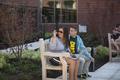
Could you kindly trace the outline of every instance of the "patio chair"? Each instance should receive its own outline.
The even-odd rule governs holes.
[[[111,39],[111,35],[112,34],[108,33],[108,37],[109,49],[109,61],[113,61],[112,53],[117,53],[117,56],[120,52],[120,48],[118,51],[117,47],[116,49],[117,45],[120,45],[120,42],[116,42],[116,44],[112,38]]]
[[[53,53],[55,52],[51,52],[47,51],[46,47],[47,48],[48,47],[46,43],[45,43],[43,39],[41,39],[39,40],[40,44],[40,49],[41,55],[42,69],[42,80],[67,80],[67,63],[63,57],[69,57],[70,56],[69,53],[65,52],[59,52],[61,53],[57,52]],[[62,72],[62,79],[61,77],[53,78],[48,78],[47,75],[47,70],[61,70]],[[58,66],[54,66],[50,64],[48,59],[50,58],[48,57],[59,57],[60,58],[60,62],[62,64]]]

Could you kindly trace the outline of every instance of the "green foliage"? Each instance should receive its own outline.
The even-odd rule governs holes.
[[[46,32],[45,35],[45,39],[47,39],[51,37],[52,35],[52,33],[50,32]]]
[[[21,74],[19,78],[19,80],[32,80],[32,76],[31,76],[27,74]]]
[[[20,61],[16,58],[14,57],[9,56],[11,55],[5,54],[1,54],[0,57],[0,59],[2,55],[2,60],[5,60],[1,62],[5,64],[5,65],[4,67],[0,69],[1,70],[0,73],[0,79],[1,80],[11,80],[11,78],[14,79],[14,77],[18,79],[15,80],[34,80],[32,79],[36,78],[36,80],[39,80],[41,77],[41,66],[40,57],[40,53],[38,49],[38,51],[26,50],[23,52],[23,55]],[[1,75],[2,74],[8,75],[7,76],[8,77],[10,77],[6,79],[6,77],[6,76],[5,76]]]
[[[101,59],[105,57],[106,56],[108,56],[109,50],[108,48],[101,45],[100,45],[96,47],[96,57],[99,59]]]
[[[23,53],[22,58],[34,59],[35,60],[40,60],[40,51],[39,50],[35,51],[31,50],[27,50],[23,51]]]
[[[1,69],[7,65],[5,56],[2,54],[0,54],[0,69]]]
[[[10,74],[16,74],[17,73],[16,66],[15,68],[14,64],[10,64],[8,68],[4,68],[3,71],[4,72]]]
[[[8,80],[6,76],[7,75],[0,74],[0,80]]]

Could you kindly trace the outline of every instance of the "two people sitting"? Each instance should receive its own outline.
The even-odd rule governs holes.
[[[69,66],[69,80],[78,80],[78,77],[83,78],[85,78],[91,75],[88,74],[89,68],[91,61],[94,61],[94,59],[91,55],[87,50],[81,38],[79,38],[81,37],[77,35],[77,28],[73,26],[71,26],[69,30],[69,32],[67,28],[63,27],[59,27],[59,28],[56,32],[55,30],[53,35],[49,40],[49,46],[48,46],[50,51],[66,51],[70,53],[71,57],[65,57],[65,59],[67,63]]]

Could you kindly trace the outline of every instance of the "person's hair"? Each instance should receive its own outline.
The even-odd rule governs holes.
[[[68,38],[69,32],[67,27],[60,27],[56,30],[58,31],[59,29],[63,29],[63,36],[64,38],[63,42],[66,48],[67,46],[68,48],[68,41],[69,39]],[[57,36],[58,36],[58,35],[57,34]]]
[[[115,28],[116,27],[117,29],[120,25],[120,24],[116,24]]]
[[[77,27],[75,26],[70,26],[69,30],[71,28],[72,28],[76,30],[77,32]]]

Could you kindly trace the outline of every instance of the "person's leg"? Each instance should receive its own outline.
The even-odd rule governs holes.
[[[85,61],[85,63],[83,67],[83,74],[84,74],[88,75],[89,69],[89,68],[91,61],[89,60],[90,61]]]
[[[75,64],[74,60],[70,59],[71,58],[66,58],[66,60],[69,66],[69,80],[74,80],[74,74]]]
[[[73,80],[78,80],[78,76],[77,78],[78,75],[78,73],[79,63],[80,63],[78,59],[77,61],[76,59],[75,64],[74,77],[75,79]]]
[[[78,70],[78,75],[80,76],[83,72],[83,68],[85,61],[85,59],[81,57],[79,58],[80,62]]]

